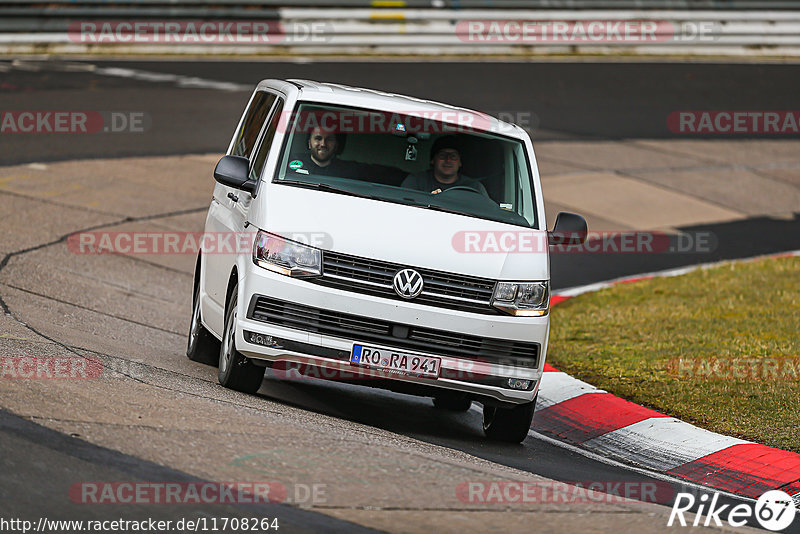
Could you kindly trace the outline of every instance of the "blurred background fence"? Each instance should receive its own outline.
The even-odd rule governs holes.
[[[373,0],[298,0],[289,4],[284,0],[199,0],[179,1],[157,0],[79,0],[69,1],[13,0],[0,3],[0,52],[82,53],[86,52],[180,54],[476,54],[663,54],[800,56],[800,0]]]

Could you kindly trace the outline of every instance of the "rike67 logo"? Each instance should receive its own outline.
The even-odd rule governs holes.
[[[730,526],[739,527],[746,525],[753,517],[764,528],[771,531],[782,531],[792,524],[796,514],[795,504],[792,497],[785,492],[778,490],[771,490],[761,495],[753,506],[744,503],[735,505],[731,508],[730,504],[718,505],[719,493],[714,493],[712,497],[707,494],[702,494],[696,499],[694,495],[689,493],[678,493],[675,500],[667,524],[670,528],[676,521],[681,527],[692,526],[723,526],[721,515],[726,513],[725,520]],[[684,513],[692,509],[695,505],[699,503],[693,523],[687,523]]]

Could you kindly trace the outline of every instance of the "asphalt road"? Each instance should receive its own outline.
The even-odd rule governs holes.
[[[7,520],[13,518],[29,521],[36,524],[41,517],[52,520],[93,521],[107,521],[111,518],[138,522],[146,518],[157,522],[174,521],[184,518],[207,525],[216,517],[244,519],[254,517],[274,519],[278,517],[284,531],[303,533],[332,532],[368,534],[375,531],[356,524],[298,508],[272,503],[244,504],[218,504],[213,507],[213,516],[206,504],[184,504],[162,505],[120,503],[101,506],[87,506],[75,500],[64,500],[65,495],[75,496],[74,486],[76,480],[122,480],[130,482],[167,481],[173,483],[202,485],[205,481],[170,468],[88,443],[84,441],[46,428],[4,411],[0,411],[0,464],[2,468],[0,498],[3,502],[2,517]]]
[[[84,136],[64,134],[2,134],[0,165],[31,161],[161,154],[207,153],[223,151],[252,87],[264,78],[300,78],[362,86],[441,101],[505,116],[532,129],[536,140],[561,139],[679,138],[667,126],[667,116],[677,110],[788,110],[796,108],[796,88],[800,82],[800,69],[791,64],[639,63],[528,63],[342,62],[326,63],[211,61],[131,61],[119,62],[89,61],[45,63],[31,61],[17,67],[0,68],[0,110],[82,110],[144,113],[151,121],[146,135],[135,133],[99,133],[86,140]],[[196,79],[237,83],[241,90],[221,91],[206,88]],[[78,70],[92,64],[99,69],[124,69],[137,71],[140,75],[108,74]],[[176,75],[181,78],[155,82],[152,74]]]
[[[149,117],[148,136],[135,133],[99,133],[89,136],[62,134],[1,134],[0,165],[47,161],[144,155],[222,152],[249,93],[247,89],[220,90],[203,81],[219,81],[248,86],[265,77],[294,77],[336,81],[436,99],[487,111],[530,116],[541,139],[582,139],[661,138],[673,135],[666,129],[666,115],[680,109],[792,109],[800,70],[789,65],[674,64],[444,63],[348,63],[138,62],[91,62],[99,68],[134,69],[140,76],[100,74],[72,65],[33,62],[11,67],[1,74],[0,110],[79,110],[140,112]],[[287,384],[267,379],[259,398],[414,438],[557,480],[652,480],[645,475],[602,463],[531,437],[519,446],[502,446],[484,441],[479,431],[479,415],[473,411],[461,415],[434,412],[426,400],[330,383]],[[30,502],[47,502],[45,508],[65,515],[73,512],[70,503],[57,504],[66,483],[96,471],[99,479],[113,480],[124,464],[128,477],[188,477],[175,468],[165,474],[160,466],[58,434],[6,413],[0,414],[3,454],[2,494],[5,510],[24,516],[42,508]],[[761,218],[685,230],[712,231],[720,241],[709,255],[553,256],[554,287],[563,287],[694,263],[800,248],[800,220],[787,220]],[[287,517],[299,529],[318,530],[321,519],[312,512]],[[180,317],[163,326],[165,335],[179,346],[183,330],[172,325],[187,318]],[[179,74],[179,80],[153,81],[142,79],[141,73]],[[65,282],[60,279],[39,286],[40,294],[55,293]],[[213,370],[194,371],[206,382],[213,385]],[[348,530],[353,524],[332,522],[332,531]],[[155,293],[166,281],[153,278]],[[185,358],[174,365],[189,367]],[[53,466],[57,466],[62,478],[55,477]],[[10,263],[7,256],[0,269]]]

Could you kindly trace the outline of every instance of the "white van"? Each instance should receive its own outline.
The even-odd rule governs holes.
[[[586,237],[586,223],[579,215],[560,213],[553,232],[547,233],[541,186],[531,140],[523,129],[474,111],[420,99],[364,89],[300,80],[264,80],[258,85],[214,174],[217,181],[206,221],[204,241],[195,269],[193,309],[187,353],[192,360],[219,364],[219,382],[227,388],[253,393],[260,388],[267,366],[279,377],[296,378],[315,376],[431,397],[441,409],[466,410],[474,400],[483,405],[485,435],[495,439],[519,443],[528,435],[544,365],[549,333],[549,243],[578,244]]]

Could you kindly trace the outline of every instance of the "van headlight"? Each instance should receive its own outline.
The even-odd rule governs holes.
[[[516,316],[545,316],[549,311],[549,284],[546,280],[542,282],[500,282],[496,284],[492,300],[492,306],[503,311]]]
[[[253,260],[256,265],[269,270],[293,277],[308,277],[321,275],[322,256],[320,250],[261,231],[255,237],[253,252]]]

